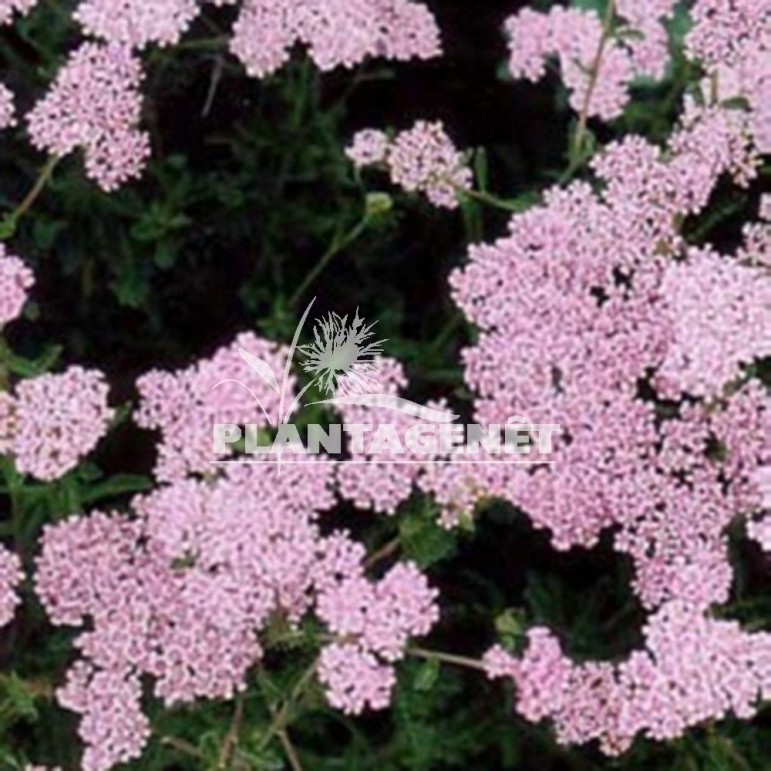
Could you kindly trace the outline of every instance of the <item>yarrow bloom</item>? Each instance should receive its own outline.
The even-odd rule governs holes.
[[[708,250],[692,250],[686,261],[670,265],[664,277],[661,290],[671,314],[674,333],[672,345],[660,373],[662,380],[669,380],[683,390],[695,395],[718,395],[724,386],[739,375],[741,366],[771,355],[771,277],[766,270],[745,266]]]
[[[771,688],[771,634],[764,632],[751,634],[743,631],[737,622],[708,618],[686,603],[670,603],[655,614],[644,627],[645,647],[618,664],[602,662],[573,663],[562,651],[559,641],[546,629],[538,627],[529,631],[526,651],[519,659],[496,647],[485,658],[490,677],[512,679],[516,686],[517,709],[528,721],[552,720],[560,743],[577,745],[598,739],[605,754],[618,755],[627,750],[638,733],[656,740],[671,740],[681,736],[686,729],[710,719],[720,719],[730,714],[746,720],[756,713],[760,701],[768,699]]]
[[[127,45],[133,48],[141,48],[152,42],[164,45],[175,44],[199,12],[198,3],[194,0],[154,0],[150,2],[143,0],[84,0],[76,9],[74,16],[88,34],[102,38],[109,42]]]
[[[79,733],[86,745],[84,771],[101,771],[139,755],[147,739],[147,721],[141,711],[139,677],[151,677],[155,695],[169,705],[205,698],[229,698],[246,687],[246,672],[261,659],[260,632],[275,617],[294,624],[313,609],[316,597],[325,596],[325,613],[334,619],[342,615],[347,596],[335,588],[342,582],[363,580],[364,549],[340,531],[324,536],[317,522],[320,512],[334,505],[332,464],[320,461],[279,470],[274,462],[229,468],[208,481],[184,480],[134,500],[134,515],[94,513],[46,527],[36,575],[36,590],[54,624],[83,627],[77,644],[83,658],[74,665],[58,698],[63,705],[83,715]],[[426,620],[415,618],[432,598],[409,567],[376,585],[378,611],[369,616],[367,644],[390,656],[408,631],[425,629]]]
[[[39,479],[49,481],[59,478],[76,467],[81,460],[94,449],[106,432],[115,412],[107,405],[108,387],[101,372],[71,367],[62,374],[48,374],[24,380],[17,385],[8,408],[4,410],[8,424],[3,431],[8,451],[14,456],[17,470],[23,474],[29,474]]]
[[[727,599],[732,576],[724,533],[733,518],[753,508],[745,483],[763,458],[762,438],[769,424],[768,396],[756,385],[742,387],[726,405],[684,405],[674,419],[661,421],[652,402],[640,397],[640,383],[648,382],[664,398],[676,398],[670,382],[697,394],[716,394],[739,374],[741,365],[767,353],[768,275],[759,269],[744,266],[737,257],[691,255],[678,266],[671,258],[684,250],[676,225],[678,212],[698,213],[706,204],[719,176],[742,164],[743,147],[734,144],[728,124],[710,124],[710,143],[698,142],[709,116],[695,116],[674,138],[670,157],[636,137],[612,146],[594,165],[605,187],[598,194],[582,182],[546,193],[544,204],[512,218],[509,236],[490,246],[472,247],[470,264],[451,278],[457,302],[480,331],[478,342],[464,353],[467,383],[477,393],[476,418],[479,423],[505,423],[510,415],[525,414],[535,422],[561,425],[563,432],[555,447],[555,466],[530,470],[489,465],[466,469],[436,466],[420,483],[448,509],[458,501],[471,508],[475,498],[501,497],[525,511],[536,526],[548,528],[557,549],[593,545],[604,529],[617,525],[616,549],[632,556],[636,568],[635,592],[650,610],[671,599],[683,599],[701,608]],[[689,262],[700,265],[699,281],[723,272],[737,287],[726,295],[690,291]],[[715,440],[723,445],[724,460],[711,456],[708,449]],[[700,311],[682,311],[701,300]]]
[[[390,139],[385,132],[374,129],[365,129],[358,132],[354,137],[351,145],[347,148],[346,153],[350,160],[359,168],[386,163],[391,143]]]
[[[23,579],[23,574],[18,556],[9,551],[4,547],[0,545],[0,628],[10,623],[20,602],[16,589]]]
[[[506,22],[510,53],[509,68],[513,77],[537,81],[546,74],[546,62],[552,55],[559,59],[562,78],[570,93],[570,104],[575,111],[609,120],[620,116],[629,98],[629,85],[638,76],[662,78],[668,61],[668,38],[662,22],[673,10],[674,0],[659,0],[643,3],[628,0],[617,4],[616,30],[606,36],[602,20],[596,11],[556,6],[546,13],[526,8]]]
[[[28,116],[29,132],[34,147],[57,156],[64,156],[80,148],[85,151],[87,174],[107,192],[114,190],[129,179],[139,176],[150,153],[149,136],[139,129],[142,102],[139,90],[143,75],[140,62],[126,46],[85,43],[73,53],[60,71],[46,96],[36,105]]]
[[[14,126],[16,122],[16,118],[13,93],[7,87],[0,83],[0,130]]]
[[[762,0],[697,0],[692,9],[693,25],[686,38],[687,53],[704,67],[708,77],[702,90],[720,102],[738,98],[746,100],[747,118],[756,146],[761,153],[771,153],[771,8]]]
[[[380,581],[373,583],[360,576],[343,581],[319,596],[318,615],[341,640],[328,646],[322,653],[319,669],[320,680],[327,688],[327,697],[331,705],[349,714],[359,714],[366,708],[379,709],[388,705],[395,680],[392,664],[403,657],[408,638],[426,635],[438,620],[437,592],[429,587],[425,578],[413,564],[403,563],[392,568]]]
[[[265,361],[278,379],[285,369],[287,350],[277,344],[261,339],[250,333],[243,333],[230,345],[219,349],[211,358],[202,360],[179,372],[152,371],[141,377],[137,383],[141,399],[135,419],[139,427],[162,432],[156,474],[160,480],[172,481],[194,473],[206,473],[212,471],[212,461],[216,459],[212,451],[212,430],[215,423],[252,424],[266,426],[277,423],[281,394],[258,376],[247,364],[240,354],[242,350]],[[294,380],[291,376],[286,386],[285,404],[290,404],[293,395]]]
[[[20,258],[8,254],[4,245],[0,242],[0,328],[17,319],[20,315],[27,300],[29,290],[34,284],[34,276],[32,272],[23,262]]]
[[[472,187],[473,175],[462,154],[457,151],[441,122],[418,121],[411,129],[402,132],[390,141],[383,133],[373,130],[366,130],[356,135],[347,153],[357,167],[373,165],[383,166],[389,174],[394,184],[401,186],[405,191],[424,193],[434,206],[453,209],[458,206],[459,196]]]
[[[7,24],[12,20],[14,13],[23,14],[27,13],[37,4],[38,0],[0,0],[0,25]]]
[[[235,25],[230,46],[232,51],[242,62],[250,76],[263,77],[276,71],[288,60],[292,47],[299,42],[308,48],[311,57],[321,70],[330,70],[339,66],[352,67],[372,55],[398,60],[433,58],[441,52],[438,29],[433,16],[423,4],[412,0],[277,0],[245,0]]]

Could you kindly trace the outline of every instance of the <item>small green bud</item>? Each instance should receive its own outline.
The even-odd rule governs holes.
[[[389,194],[380,192],[367,194],[366,201],[366,214],[368,218],[375,217],[385,214],[393,209],[393,199]]]

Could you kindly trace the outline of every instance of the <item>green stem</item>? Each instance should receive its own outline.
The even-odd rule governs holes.
[[[375,566],[381,561],[391,556],[397,552],[400,547],[400,537],[397,536],[375,552],[365,561],[365,568],[370,569]]]
[[[34,204],[45,188],[52,176],[53,172],[60,160],[60,156],[51,156],[42,168],[32,188],[24,199],[10,215],[9,218],[15,225],[29,210]]]
[[[342,237],[336,235],[328,249],[293,294],[289,302],[290,307],[296,305],[305,293],[329,265],[336,256],[357,240],[368,229],[371,219],[370,215],[365,215],[361,221],[350,231]]]
[[[500,210],[516,213],[522,212],[525,205],[523,201],[515,199],[503,199],[487,192],[470,189],[461,188],[457,188],[458,194]]]
[[[218,768],[223,770],[229,767],[235,750],[236,749],[243,719],[244,707],[244,695],[240,693],[237,699],[231,726],[228,731],[222,744],[220,751],[218,763]]]
[[[293,771],[304,771],[300,761],[299,756],[290,738],[287,729],[277,731],[277,735],[283,747],[288,760]]]
[[[198,748],[186,741],[173,736],[164,736],[161,740],[161,744],[172,748],[185,755],[199,759],[203,759],[205,756]]]
[[[562,178],[561,183],[568,180],[581,165],[583,161],[582,154],[587,132],[589,112],[594,94],[598,83],[604,55],[610,38],[615,11],[615,0],[609,0],[603,22],[603,30],[595,57],[589,69],[589,79],[577,126],[570,149],[570,161],[569,166]]]
[[[223,35],[210,38],[203,38],[195,40],[182,41],[175,46],[176,50],[195,51],[218,51],[226,45],[229,39],[228,36]]]
[[[429,660],[434,660],[448,664],[478,671],[487,671],[484,663],[480,660],[455,654],[416,647],[411,647],[406,650],[408,655],[419,658]]]
[[[266,749],[270,742],[283,731],[285,731],[291,719],[291,714],[292,710],[315,674],[318,662],[315,660],[304,672],[293,688],[289,696],[284,702],[281,708],[275,712],[273,719],[266,732],[259,743],[257,751],[259,753]]]

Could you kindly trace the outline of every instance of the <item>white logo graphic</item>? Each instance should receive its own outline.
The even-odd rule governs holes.
[[[322,391],[332,396],[343,396],[375,392],[378,386],[377,377],[378,368],[376,358],[383,354],[382,344],[387,340],[373,341],[375,323],[366,326],[357,310],[354,319],[348,325],[348,316],[342,317],[332,312],[327,318],[318,320],[314,332],[314,342],[298,348],[305,358],[302,369],[313,376]]]
[[[243,348],[239,348],[241,359],[280,397],[276,422],[271,420],[257,394],[241,381],[229,379],[215,385],[214,389],[226,383],[236,383],[249,392],[268,422],[277,426],[277,435],[271,447],[258,445],[259,424],[247,424],[244,430],[237,424],[215,424],[214,429],[214,451],[219,456],[228,454],[233,445],[245,438],[247,454],[276,454],[280,463],[282,454],[319,454],[321,447],[333,455],[341,455],[343,435],[348,437],[352,453],[370,458],[351,462],[385,462],[372,458],[386,450],[391,462],[402,463],[440,462],[430,458],[454,456],[459,463],[484,463],[490,460],[474,460],[475,455],[506,457],[502,462],[548,464],[553,462],[542,458],[534,460],[512,459],[535,451],[542,456],[552,452],[551,437],[559,432],[559,425],[532,425],[524,418],[515,415],[504,425],[480,426],[476,424],[465,426],[455,423],[458,416],[444,409],[431,408],[395,395],[381,392],[378,380],[380,356],[385,339],[375,340],[374,324],[366,324],[357,311],[352,319],[332,313],[316,322],[311,343],[300,346],[299,339],[315,300],[309,304],[296,330],[288,352],[284,373],[280,382],[269,363]],[[397,426],[380,419],[367,424],[308,425],[307,443],[301,442],[297,428],[288,421],[302,405],[305,394],[314,387],[329,398],[309,403],[335,407],[356,406],[379,410],[378,418],[390,411],[415,418],[422,423],[411,427],[400,436]],[[295,357],[298,353],[303,357],[299,367],[312,378],[292,400],[291,375]]]

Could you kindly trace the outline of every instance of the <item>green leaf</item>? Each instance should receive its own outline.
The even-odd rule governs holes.
[[[124,474],[117,474],[95,485],[81,493],[81,499],[84,504],[93,504],[105,499],[117,497],[124,495],[144,492],[152,488],[152,482],[146,477],[138,475]]]
[[[8,240],[16,233],[17,221],[13,215],[8,215],[1,220],[0,221],[0,241]]]

